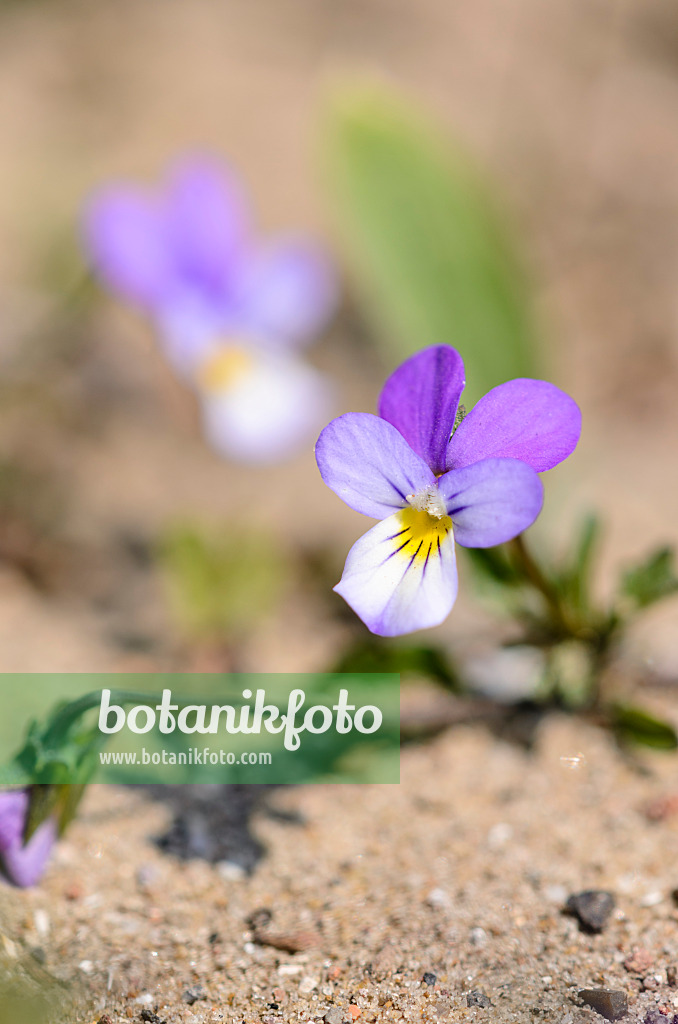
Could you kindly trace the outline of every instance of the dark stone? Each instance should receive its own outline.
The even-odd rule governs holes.
[[[579,990],[579,996],[585,1004],[610,1021],[616,1020],[627,1014],[628,1010],[627,994],[621,990],[595,989]]]
[[[483,1008],[487,1008],[492,1006],[491,1001],[487,994],[480,990],[473,990],[466,996],[467,1007],[473,1007],[475,1006]]]
[[[570,896],[567,901],[566,909],[578,918],[581,928],[586,932],[599,933],[604,929],[615,907],[615,898],[612,893],[600,890],[587,890]]]
[[[165,1024],[165,1022],[155,1013],[145,1008],[142,1009],[140,1014],[142,1021],[146,1022],[146,1024]]]
[[[186,990],[183,994],[183,1001],[190,1006],[198,1001],[206,998],[206,993],[202,985],[196,985]]]
[[[437,980],[437,976],[431,972],[425,972],[422,979],[423,983],[429,986],[434,986]]]

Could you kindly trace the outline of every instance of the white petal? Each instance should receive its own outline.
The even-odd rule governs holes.
[[[380,522],[357,541],[349,553],[341,581],[334,589],[342,596],[372,632],[384,636],[395,636],[438,625],[446,618],[454,604],[457,593],[457,575],[452,525],[449,518],[437,519],[425,512],[407,508]]]
[[[305,444],[311,445],[316,432],[327,419],[331,390],[325,377],[300,359],[250,352],[250,366],[236,374],[228,386],[218,390],[205,389],[201,392],[204,429],[209,443],[220,454],[243,461],[272,463],[288,457]]]

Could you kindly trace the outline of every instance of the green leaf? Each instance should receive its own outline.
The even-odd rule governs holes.
[[[586,612],[591,606],[591,578],[594,559],[601,530],[601,521],[595,513],[591,513],[585,517],[574,543],[572,552],[563,569],[557,573],[556,583],[560,592],[571,607],[577,612]]]
[[[621,586],[622,593],[631,598],[638,608],[644,608],[666,597],[678,592],[678,579],[674,570],[674,550],[670,547],[664,547],[650,554],[647,560],[626,572],[623,576]]]
[[[620,740],[627,743],[633,743],[658,749],[669,750],[674,750],[678,748],[678,735],[672,726],[644,709],[628,705],[613,705],[610,710],[612,725]]]
[[[517,251],[515,239],[490,190],[468,158],[420,113],[384,89],[346,88],[340,92],[330,110],[326,139],[329,179],[335,202],[338,225],[356,281],[362,284],[391,365],[421,348],[445,342],[457,347],[466,362],[469,398],[474,401],[495,384],[517,376],[535,376],[535,326],[529,285]]]
[[[190,524],[177,526],[167,532],[160,545],[158,557],[163,568],[177,616],[184,630],[194,639],[213,639],[249,627],[271,608],[279,596],[285,575],[285,560],[274,540],[239,524],[229,523],[219,532],[209,532]]]
[[[385,642],[374,637],[368,637],[357,642],[346,651],[331,671],[339,673],[400,673],[403,677],[410,675],[428,677],[455,691],[460,689],[456,671],[443,652],[435,648],[420,646],[406,646]]]
[[[525,585],[525,579],[509,556],[506,544],[490,548],[467,548],[463,549],[467,558],[479,580],[488,580],[493,583],[511,587],[519,587]]]

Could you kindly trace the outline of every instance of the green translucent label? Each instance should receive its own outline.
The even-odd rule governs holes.
[[[283,784],[325,782],[399,783],[400,736],[399,675],[381,673],[289,674],[6,674],[0,675],[0,785],[107,783],[279,783]]]

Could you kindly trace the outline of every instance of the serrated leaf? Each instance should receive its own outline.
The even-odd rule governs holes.
[[[629,705],[614,705],[611,709],[611,719],[614,730],[622,741],[665,750],[674,750],[678,748],[678,735],[671,724],[660,719],[644,709]]]
[[[466,155],[416,110],[386,90],[348,88],[339,93],[329,113],[326,142],[330,183],[347,257],[368,301],[390,366],[427,345],[449,343],[459,350],[467,364],[467,395],[472,402],[501,381],[520,376],[538,376],[535,351],[536,332],[530,288],[517,249],[517,242],[486,183]]]

